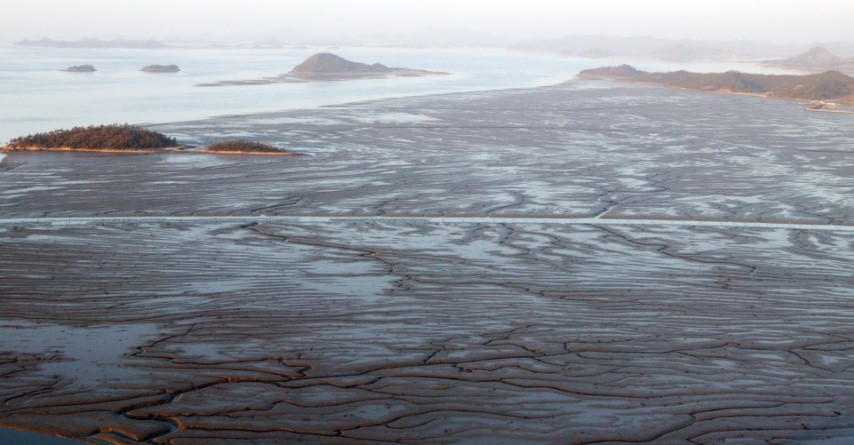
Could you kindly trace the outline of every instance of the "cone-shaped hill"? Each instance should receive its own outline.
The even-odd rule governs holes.
[[[337,81],[372,78],[381,78],[391,76],[418,77],[432,75],[443,75],[449,73],[398,67],[389,67],[380,63],[369,64],[351,61],[334,54],[325,52],[312,55],[289,72],[275,77],[265,77],[260,79],[240,80],[230,80],[201,84],[196,86],[225,86],[248,85],[260,85],[276,83],[291,83],[313,81]]]
[[[350,61],[331,53],[319,53],[310,57],[303,62],[292,69],[291,73],[307,75],[342,74],[363,73],[391,73],[394,69],[378,63],[370,64]]]

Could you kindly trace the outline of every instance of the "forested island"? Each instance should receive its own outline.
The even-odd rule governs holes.
[[[245,140],[238,140],[219,142],[203,149],[194,149],[190,146],[180,145],[175,138],[138,126],[125,124],[73,127],[69,130],[63,129],[29,135],[12,139],[6,147],[0,147],[1,152],[30,151],[68,151],[125,152],[148,153],[163,151],[182,153],[256,154],[287,156],[294,156],[291,152],[271,145]]]
[[[682,70],[673,72],[653,73],[639,70],[629,65],[621,65],[587,70],[582,71],[579,75],[583,77],[611,78],[621,80],[650,83],[702,91],[750,94],[770,98],[798,99],[819,102],[832,101],[837,104],[854,105],[854,78],[837,71],[829,71],[818,74],[796,75],[776,75],[754,74],[731,71],[723,73],[695,73]]]
[[[148,151],[178,146],[177,140],[160,133],[137,126],[124,124],[126,125],[106,125],[82,127],[75,127],[69,130],[63,129],[29,135],[12,139],[5,147],[5,151],[88,151]]]
[[[371,78],[379,78],[391,76],[417,77],[431,75],[446,75],[446,72],[431,71],[419,69],[396,67],[389,67],[380,63],[369,64],[351,61],[331,53],[319,53],[310,57],[295,67],[288,73],[273,77],[267,77],[259,79],[245,80],[231,80],[202,84],[196,86],[224,86],[247,85],[260,85],[278,83],[292,83],[312,81],[336,81]]]

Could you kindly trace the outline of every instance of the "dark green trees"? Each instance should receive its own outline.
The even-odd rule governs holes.
[[[7,147],[12,149],[41,148],[98,149],[143,150],[177,146],[177,141],[160,133],[142,128],[142,127],[124,124],[126,125],[107,125],[83,127],[75,127],[69,130],[57,130],[20,137],[11,140]]]

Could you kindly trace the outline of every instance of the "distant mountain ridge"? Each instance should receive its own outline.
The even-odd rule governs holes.
[[[848,76],[838,71],[829,71],[818,74],[794,75],[772,75],[754,74],[731,71],[723,73],[696,73],[685,71],[658,73],[645,72],[628,65],[583,70],[579,75],[583,77],[603,77],[658,84],[695,90],[735,93],[746,93],[772,98],[783,98],[816,101],[832,101],[847,104],[854,104],[854,77]]]
[[[734,59],[745,58],[746,55],[733,50],[728,51],[723,49],[698,46],[691,46],[679,44],[664,47],[650,54],[665,60],[680,61],[685,61],[700,58],[729,59]]]
[[[742,57],[785,57],[808,49],[812,46],[822,46],[844,56],[854,56],[854,42],[815,42],[811,45],[791,44],[779,44],[759,41],[737,40],[714,41],[710,40],[678,39],[643,36],[572,35],[560,37],[525,41],[512,46],[516,49],[561,52],[568,54],[580,53],[591,48],[597,48],[614,54],[633,55],[652,55],[666,58],[674,56],[690,56],[698,58],[726,58],[734,56]]]
[[[826,70],[831,69],[845,71],[854,72],[854,58],[843,58],[822,47],[815,47],[806,52],[783,60],[775,60],[763,62],[763,65],[811,71]]]
[[[154,40],[139,40],[123,39],[107,40],[93,39],[69,40],[57,40],[44,38],[37,40],[23,40],[15,42],[14,45],[20,46],[39,47],[62,48],[117,48],[140,49],[154,49],[167,48],[167,44]]]

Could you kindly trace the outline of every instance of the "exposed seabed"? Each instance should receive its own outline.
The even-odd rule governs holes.
[[[309,155],[289,158],[146,155],[12,154],[0,162],[0,210],[5,218],[0,227],[0,425],[50,432],[93,443],[199,444],[504,442],[509,443],[803,443],[854,438],[853,232],[850,144],[854,136],[845,116],[803,112],[796,103],[595,83],[550,88],[402,99],[315,110],[172,124],[160,128],[194,141],[239,132]]]

